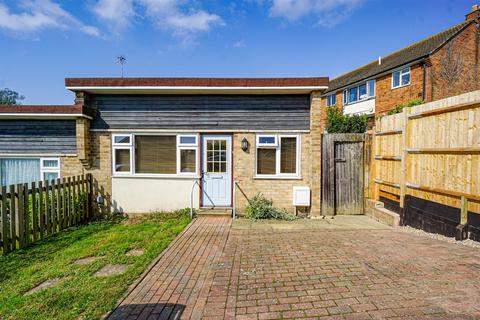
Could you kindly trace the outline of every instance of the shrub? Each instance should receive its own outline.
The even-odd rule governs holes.
[[[344,115],[342,110],[335,106],[327,107],[327,120],[326,129],[328,133],[363,133],[366,131],[368,124],[368,115]]]
[[[392,110],[391,110],[387,112],[387,115],[391,115],[401,113],[405,107],[406,108],[407,108],[422,104],[424,103],[424,101],[420,99],[415,99],[403,104],[396,105]]]
[[[248,201],[248,205],[246,209],[246,218],[255,220],[258,219],[270,219],[287,220],[289,221],[297,219],[295,218],[297,217],[283,210],[273,207],[273,202],[265,197],[261,194],[257,194],[252,198]]]

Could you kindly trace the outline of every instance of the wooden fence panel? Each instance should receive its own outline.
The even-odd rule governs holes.
[[[404,109],[402,113],[383,117],[377,123],[373,139],[374,153],[374,167],[370,181],[374,181],[375,197],[378,201],[382,196],[397,200],[400,208],[404,208],[404,197],[410,196],[461,210],[467,212],[480,214],[480,90],[458,96],[413,107]]]
[[[58,179],[54,182],[42,181],[26,184],[12,185],[8,187],[4,186],[0,188],[0,250],[4,254],[17,249],[25,247],[34,242],[56,233],[64,229],[87,221],[92,215],[91,199],[92,183],[91,175],[89,174],[67,179]]]

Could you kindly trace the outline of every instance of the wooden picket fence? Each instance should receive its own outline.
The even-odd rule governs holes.
[[[403,209],[406,196],[409,195],[434,202],[461,210],[461,224],[467,223],[467,212],[480,213],[480,90],[458,96],[405,109],[401,113],[383,117],[377,121],[373,141],[373,161],[371,198],[378,200],[380,198],[389,199],[397,204]]]
[[[34,182],[30,184],[22,184],[0,187],[0,248],[3,254],[25,247],[34,242],[59,232],[64,229],[83,223],[92,217],[92,175],[84,175],[57,179],[54,183],[44,182]]]

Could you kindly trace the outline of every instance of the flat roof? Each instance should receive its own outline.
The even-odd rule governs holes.
[[[214,93],[259,93],[308,93],[318,90],[324,90],[328,88],[329,81],[328,77],[307,77],[303,78],[66,78],[65,81],[66,88],[72,91],[82,91],[94,93],[130,93],[134,94],[145,93],[159,93],[166,94],[170,93],[175,94],[182,93],[191,94]]]

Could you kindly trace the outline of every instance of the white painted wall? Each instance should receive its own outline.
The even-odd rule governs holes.
[[[162,210],[172,210],[190,207],[190,195],[195,179],[176,178],[160,178],[120,177],[112,177],[112,197],[113,209],[120,212],[131,213],[147,213]],[[199,208],[199,188],[196,184],[193,195],[193,200],[194,208]]]
[[[351,114],[349,115],[358,114],[366,114],[370,115],[375,113],[375,98],[367,100],[364,101],[351,104],[344,106],[344,114]]]

